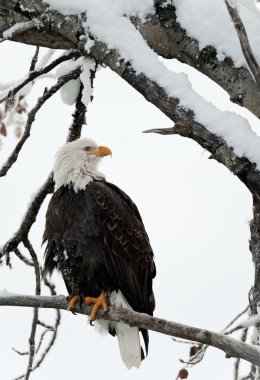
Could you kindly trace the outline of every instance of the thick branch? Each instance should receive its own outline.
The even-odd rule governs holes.
[[[222,334],[177,323],[135,312],[128,311],[123,309],[115,309],[109,308],[109,310],[104,316],[100,310],[97,317],[117,322],[123,322],[133,326],[151,330],[167,335],[199,342],[203,344],[207,344],[217,348],[225,352],[227,357],[239,357],[260,367],[260,351],[254,347]],[[15,306],[32,307],[51,308],[67,310],[68,303],[66,297],[62,296],[37,296],[0,294],[0,306]],[[91,310],[91,306],[84,305],[80,309],[78,306],[75,310],[77,313],[90,315]]]
[[[169,96],[164,89],[143,74],[136,74],[126,63],[122,62],[118,66],[119,56],[113,51],[107,53],[107,47],[101,43],[96,43],[90,51],[91,56],[97,61],[101,61],[107,65],[120,76],[124,79],[150,102],[159,109],[175,123],[175,127],[165,130],[155,130],[149,131],[164,134],[176,134],[193,139],[212,154],[211,158],[213,158],[224,165],[234,174],[252,191],[260,194],[260,178],[259,173],[255,168],[254,164],[244,157],[239,157],[235,155],[232,148],[225,143],[225,141],[210,132],[201,124],[195,121],[193,112],[179,105],[179,99]]]
[[[202,72],[221,86],[230,94],[231,100],[247,108],[260,118],[260,111],[259,107],[260,99],[260,93],[249,71],[245,68],[235,68],[233,64],[232,59],[228,58],[223,61],[218,61],[214,47],[208,46],[200,51],[198,41],[187,36],[186,32],[176,20],[176,15],[175,8],[171,5],[164,6],[165,0],[156,0],[156,14],[152,15],[144,22],[136,17],[131,19],[151,47],[160,55],[166,58],[176,58]],[[24,43],[52,48],[67,49],[74,49],[78,47],[79,36],[82,32],[81,20],[75,16],[65,17],[57,12],[49,9],[41,0],[30,0],[30,4],[31,12],[27,15],[22,12],[18,12],[16,7],[17,1],[11,0],[3,7],[0,6],[0,35],[13,24],[28,21],[28,17],[38,17],[45,12],[45,17],[40,30],[35,28],[24,33],[14,37],[13,40]],[[28,0],[20,0],[19,2],[24,8],[28,9]]]

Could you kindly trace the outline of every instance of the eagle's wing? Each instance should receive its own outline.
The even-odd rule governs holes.
[[[97,221],[100,226],[100,243],[105,246],[105,261],[106,267],[113,281],[122,292],[129,304],[134,310],[152,315],[155,306],[154,297],[152,289],[152,280],[156,273],[155,265],[153,259],[153,252],[140,215],[136,206],[130,198],[121,190],[114,185],[104,181],[96,181],[89,184],[89,189],[93,203],[93,208],[96,215]]]

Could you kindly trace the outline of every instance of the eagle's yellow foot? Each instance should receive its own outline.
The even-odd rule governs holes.
[[[90,323],[92,326],[92,322],[96,319],[96,314],[101,306],[104,312],[105,313],[108,309],[108,301],[106,293],[102,291],[99,297],[95,298],[96,297],[85,297],[85,301],[87,305],[94,304],[90,317]]]
[[[68,310],[73,310],[78,302],[79,302],[80,298],[78,295],[70,295],[69,297],[69,301]]]

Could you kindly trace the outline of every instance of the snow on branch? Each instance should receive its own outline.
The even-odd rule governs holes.
[[[211,157],[224,165],[242,181],[249,189],[253,189],[260,192],[260,182],[259,173],[254,164],[255,160],[248,160],[243,154],[236,155],[229,140],[227,143],[223,138],[219,137],[213,132],[207,129],[208,126],[201,123],[196,119],[193,111],[182,106],[179,101],[178,97],[170,96],[165,89],[149,78],[144,74],[137,74],[130,66],[123,62],[119,65],[120,58],[116,52],[109,51],[109,54],[103,53],[107,51],[105,44],[96,44],[91,51],[93,58],[100,60],[108,65],[114,71],[124,79],[150,102],[159,109],[175,123],[175,126],[166,130],[158,129],[145,132],[154,132],[164,134],[178,134],[184,137],[191,138],[211,153]],[[223,113],[218,123],[223,132],[228,123],[233,130],[237,129],[236,116],[228,113]],[[249,149],[253,149],[254,143],[258,144],[259,138],[249,131],[250,138],[248,142]],[[246,135],[242,132],[248,133],[241,129],[242,135],[239,137]],[[254,141],[254,135],[257,141]],[[228,120],[229,115],[231,120]],[[252,146],[249,145],[252,141]]]
[[[109,308],[108,312],[104,314],[99,310],[96,318],[119,322],[123,322],[133,326],[150,330],[167,335],[198,342],[203,344],[207,344],[225,352],[227,357],[238,357],[258,366],[260,366],[260,353],[259,349],[248,344],[244,343],[220,333],[216,333],[211,331],[177,323],[155,317],[150,316],[146,314],[120,309]],[[6,292],[0,292],[0,306],[14,306],[29,307],[52,308],[63,310],[67,310],[68,304],[66,297],[61,295],[57,296],[37,296],[14,294]],[[84,305],[81,307],[76,307],[75,312],[81,314],[90,315],[92,307]]]
[[[4,91],[8,94],[4,96],[0,99],[0,104],[5,101],[9,98],[14,96],[23,88],[29,83],[33,81],[40,76],[41,76],[48,73],[56,67],[61,63],[66,61],[80,57],[81,53],[78,51],[72,51],[65,54],[64,54],[56,59],[48,65],[45,67],[39,70],[31,71],[30,69],[30,72],[27,78],[25,79],[20,83],[14,87],[10,89],[10,88]]]
[[[174,2],[174,7],[172,1],[156,0],[154,8],[146,19],[137,15],[131,15],[130,20],[138,29],[144,38],[157,54],[167,58],[176,58],[194,67],[208,76],[219,84],[230,94],[231,100],[251,110],[256,116],[260,117],[259,105],[260,95],[250,72],[244,67],[235,67],[231,57],[224,60],[219,58],[213,44],[202,47],[196,38],[191,38],[191,31],[186,32],[185,26],[179,24],[183,17],[178,17],[180,5],[185,7],[184,0]],[[17,36],[14,40],[25,43],[48,47],[54,49],[77,49],[82,41],[82,20],[81,15],[65,16],[49,7],[41,0],[31,0],[30,17],[36,17],[35,8],[41,14],[48,16],[42,19],[41,33],[34,29]],[[4,7],[0,7],[0,35],[11,25],[24,21],[26,18],[22,12],[18,12],[15,6],[16,2],[7,2]],[[214,17],[215,13],[211,8],[211,3],[203,2],[203,7],[209,7],[209,16],[203,16],[197,24],[201,25],[201,21]],[[27,8],[27,0],[20,0],[19,3],[22,8]],[[191,5],[196,8],[196,3],[192,2],[186,6],[190,9]],[[203,35],[208,35],[208,26]],[[226,39],[231,33],[224,33]],[[220,36],[217,31],[214,36]],[[212,19],[209,24],[212,28]],[[194,19],[194,11],[191,15]],[[231,48],[235,44],[229,44]]]
[[[54,85],[48,90],[45,89],[44,94],[38,100],[36,104],[28,114],[27,122],[25,128],[25,130],[22,137],[9,157],[0,170],[0,177],[6,175],[8,171],[16,161],[21,150],[24,144],[29,137],[32,125],[35,119],[36,114],[46,101],[62,87],[66,83],[74,79],[78,78],[81,72],[81,67],[78,67],[70,73],[60,77],[55,85]]]

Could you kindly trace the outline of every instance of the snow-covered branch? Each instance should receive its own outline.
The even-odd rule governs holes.
[[[154,331],[167,335],[190,340],[209,345],[219,349],[225,352],[227,357],[239,357],[260,367],[260,353],[258,349],[248,344],[243,343],[233,338],[217,333],[211,331],[177,323],[144,314],[129,311],[122,309],[116,309],[110,308],[108,312],[104,315],[100,310],[97,317],[117,322],[123,322],[130,325]],[[0,295],[0,306],[7,306],[35,307],[44,308],[53,308],[63,310],[67,310],[68,302],[65,296],[37,296],[10,294],[3,291]],[[74,312],[81,314],[90,315],[92,307],[84,304],[81,308],[77,307]]]
[[[260,98],[260,94],[249,70],[243,67],[235,67],[232,59],[228,58],[221,60],[218,59],[216,49],[212,46],[207,46],[201,49],[198,42],[195,38],[191,38],[184,28],[182,28],[177,20],[175,7],[171,3],[164,0],[157,0],[155,3],[155,13],[151,14],[144,20],[136,16],[131,18],[132,23],[136,26],[144,38],[156,53],[166,58],[176,58],[185,63],[189,64],[209,77],[220,85],[230,94],[230,98],[235,102],[251,110],[256,116],[260,116],[259,106]],[[49,9],[47,5],[40,0],[31,0],[30,5],[31,12],[28,11],[26,0],[19,0],[20,8],[27,8],[27,14],[17,11],[17,2],[13,1],[9,1],[4,7],[0,5],[0,35],[12,25],[21,22],[28,21],[28,17],[36,17],[40,14],[46,14],[41,26],[41,30],[33,29],[14,37],[13,40],[29,44],[49,47],[53,49],[57,48],[62,49],[75,49],[82,45],[80,38],[82,34],[82,20],[75,15],[65,16],[56,11]]]

